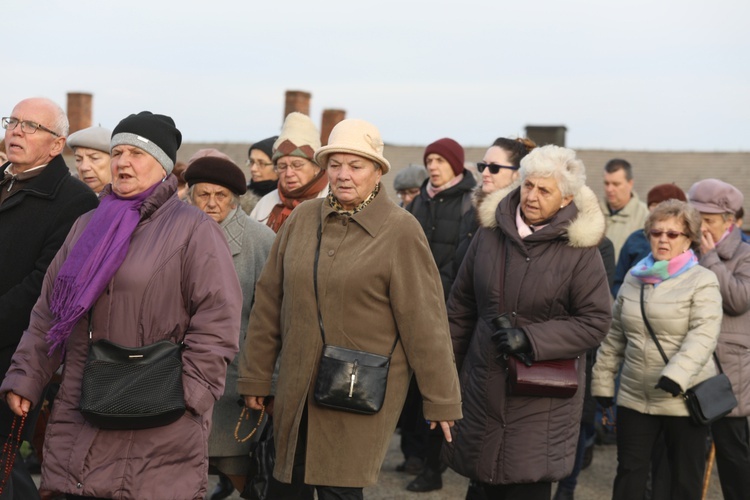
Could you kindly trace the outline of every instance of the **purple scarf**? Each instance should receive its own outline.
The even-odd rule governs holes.
[[[61,267],[53,286],[50,309],[54,316],[54,324],[45,337],[50,346],[49,355],[59,348],[64,352],[64,345],[77,322],[94,304],[125,259],[132,234],[140,221],[140,208],[144,201],[161,183],[157,184],[132,198],[122,198],[113,193],[103,198],[88,224]]]

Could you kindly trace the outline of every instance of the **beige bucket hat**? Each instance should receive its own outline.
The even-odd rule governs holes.
[[[366,121],[357,119],[347,119],[338,123],[331,131],[328,144],[318,149],[315,154],[315,162],[325,169],[329,155],[336,153],[347,153],[357,155],[371,160],[381,165],[383,175],[390,171],[390,163],[383,155],[384,145],[378,128]]]

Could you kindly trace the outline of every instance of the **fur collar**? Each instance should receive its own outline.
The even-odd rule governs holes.
[[[606,227],[605,219],[596,196],[588,186],[583,186],[575,196],[573,202],[578,210],[578,213],[568,226],[566,231],[570,246],[583,248],[597,246],[604,235]],[[478,219],[481,226],[492,229],[498,226],[496,214],[498,206],[505,197],[520,186],[520,181],[517,181],[507,187],[489,194],[481,194],[475,193],[474,198]]]

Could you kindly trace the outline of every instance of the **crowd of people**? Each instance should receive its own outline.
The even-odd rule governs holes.
[[[248,179],[231,157],[215,149],[200,150],[184,163],[176,160],[183,137],[171,116],[144,111],[126,116],[111,129],[93,126],[70,134],[65,111],[46,98],[21,100],[2,121],[0,205],[0,324],[4,335],[0,353],[0,437],[4,442],[0,499],[222,499],[253,484],[251,459],[263,426],[272,429],[275,467],[265,483],[269,499],[363,499],[365,487],[376,484],[393,432],[399,427],[403,460],[396,470],[414,476],[405,489],[419,493],[439,490],[447,467],[470,479],[466,500],[573,500],[578,477],[592,451],[596,408],[616,417],[617,472],[611,498],[700,499],[708,451],[713,448],[725,499],[750,498],[750,247],[742,230],[744,194],[728,182],[711,178],[698,181],[686,192],[674,184],[654,185],[643,203],[634,190],[634,168],[624,159],[611,159],[604,167],[604,197],[600,201],[586,182],[586,167],[572,149],[499,136],[473,169],[458,141],[444,137],[425,147],[422,164],[405,166],[393,176],[379,128],[364,120],[346,119],[335,125],[325,145],[309,116],[290,112],[278,134],[251,144],[247,155]],[[92,416],[87,409],[92,385],[111,384],[115,354],[93,370],[102,345],[144,367],[152,362],[149,349],[173,346],[182,374],[169,383],[180,392],[180,409],[166,418],[132,421],[127,393],[110,403],[113,414]],[[706,426],[692,422],[682,394],[721,369],[728,377],[738,404],[729,414]],[[42,408],[52,411],[38,423],[47,430],[41,447],[41,485],[37,488],[17,445],[32,438]],[[567,384],[563,391],[533,377],[541,369]],[[62,157],[67,146],[75,159],[74,176]],[[143,391],[139,377],[130,374],[123,385]],[[208,491],[208,474],[220,476],[215,490]],[[392,185],[399,199],[389,199],[386,184]]]

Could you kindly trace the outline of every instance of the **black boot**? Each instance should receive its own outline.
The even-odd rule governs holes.
[[[442,473],[438,470],[434,470],[428,467],[425,467],[416,478],[407,485],[406,490],[414,492],[427,492],[442,489]]]
[[[555,494],[552,500],[574,500],[574,491],[559,485],[558,486]]]
[[[219,473],[219,481],[218,483],[210,495],[209,500],[222,500],[228,498],[233,492],[235,488],[229,478],[223,474]]]

